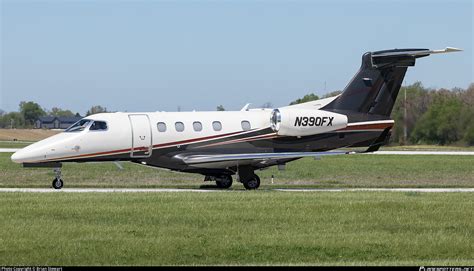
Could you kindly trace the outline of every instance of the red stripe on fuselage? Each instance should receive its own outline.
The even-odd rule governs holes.
[[[239,134],[239,133],[248,132],[250,131],[239,131],[235,132],[217,135],[203,137],[185,140],[171,142],[153,145],[153,148],[161,148],[169,146],[183,144],[187,144],[199,141],[211,139],[216,139],[222,137]],[[132,149],[123,149],[119,150],[101,152],[85,154],[55,158],[42,160],[42,162],[63,160],[66,159],[87,158],[91,157],[108,155],[112,154],[132,152]],[[148,147],[138,147],[133,149],[133,151],[149,150]]]
[[[272,133],[270,134],[266,134],[252,137],[246,138],[238,139],[227,141],[209,144],[207,145],[196,147],[198,148],[202,148],[207,147],[224,145],[237,143],[246,142],[255,141],[263,139],[268,139],[272,138],[277,137],[276,133]]]
[[[203,137],[172,142],[164,143],[153,145],[153,148],[162,148],[171,146],[175,145],[188,144],[204,140],[215,139],[239,134],[250,131],[239,131],[237,132],[227,133],[225,134],[215,135]],[[45,162],[67,160],[81,158],[85,158],[115,154],[123,153],[127,153],[132,151],[132,149],[122,149],[118,150],[108,151],[93,153],[85,154],[56,158],[42,160],[41,162]],[[378,123],[374,124],[364,124],[348,126],[345,128],[336,131],[368,130],[381,130],[392,127],[394,123]],[[236,139],[232,140],[228,142],[223,142],[211,144],[202,147],[212,146],[216,145],[237,143],[264,139],[268,139],[273,137],[277,137],[275,133],[270,133],[272,134],[261,135],[248,138]],[[133,148],[134,151],[147,150],[149,148],[144,147]]]
[[[222,137],[239,134],[240,133],[247,132],[249,131],[237,131],[239,132],[234,132],[225,134],[209,136],[198,138],[191,139],[179,141],[165,143],[153,145],[153,148],[160,148],[175,145],[186,144],[204,140],[213,139],[217,138]]]

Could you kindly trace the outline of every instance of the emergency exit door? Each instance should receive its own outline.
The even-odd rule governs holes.
[[[132,144],[131,157],[135,158],[139,158],[150,157],[152,153],[152,132],[149,119],[147,115],[143,114],[134,114],[129,116],[131,126],[132,138]]]

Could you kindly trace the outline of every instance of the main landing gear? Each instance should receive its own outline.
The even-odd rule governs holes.
[[[252,190],[257,189],[260,185],[260,178],[254,173],[254,169],[250,166],[242,166],[238,168],[238,171],[240,182],[242,182],[244,186],[247,190]]]
[[[259,188],[260,184],[260,179],[258,175],[254,174],[251,178],[245,181],[242,181],[242,182],[244,186],[247,190],[253,190]]]
[[[247,190],[254,190],[260,187],[260,178],[254,173],[254,169],[250,166],[242,166],[238,168],[239,180],[244,186]],[[223,174],[223,175],[216,176],[206,175],[204,181],[211,181],[215,182],[218,188],[225,189],[232,187],[232,175]]]
[[[55,176],[56,174],[54,181],[53,179],[52,185],[54,189],[61,189],[63,186],[63,182],[61,178],[61,169],[59,168],[55,168],[54,170]]]
[[[231,187],[233,182],[232,177],[231,175],[222,175],[220,176],[206,176],[204,181],[215,181],[218,188],[225,189],[229,188]]]
[[[224,175],[217,178],[216,179],[216,184],[218,188],[221,188],[226,189],[231,187],[233,182],[232,177],[233,176],[228,175]]]

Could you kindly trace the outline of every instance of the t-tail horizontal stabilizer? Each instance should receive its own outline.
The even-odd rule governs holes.
[[[365,114],[373,116],[376,115],[375,119],[384,119],[389,117],[405,75],[407,68],[415,65],[416,59],[434,54],[447,53],[461,51],[461,49],[449,47],[440,50],[420,49],[397,49],[369,52],[365,53],[362,57],[362,65],[357,73],[345,88],[341,95],[320,109],[348,115],[350,123],[352,120],[354,113]]]
[[[439,54],[443,53],[458,52],[463,50],[461,49],[451,47],[447,47],[444,49],[437,50],[423,49],[397,49],[378,51],[371,53],[372,63],[372,67],[378,69],[384,68],[388,66],[395,67],[407,67],[415,65],[415,59],[428,56],[432,54]]]
[[[376,57],[397,56],[404,56],[402,55],[411,56],[427,56],[431,54],[435,54],[446,53],[463,51],[462,49],[451,47],[447,47],[444,49],[437,50],[423,49],[397,49],[381,51],[373,52],[372,57]]]

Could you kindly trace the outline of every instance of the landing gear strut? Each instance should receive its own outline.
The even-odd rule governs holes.
[[[242,182],[244,186],[247,190],[252,190],[257,189],[260,185],[260,178],[254,173],[254,169],[250,166],[241,166],[243,167],[239,167],[238,171],[240,182]]]
[[[59,168],[55,168],[54,170],[55,176],[56,174],[54,181],[53,179],[52,185],[54,189],[61,189],[63,186],[63,182],[61,178],[61,169]]]

